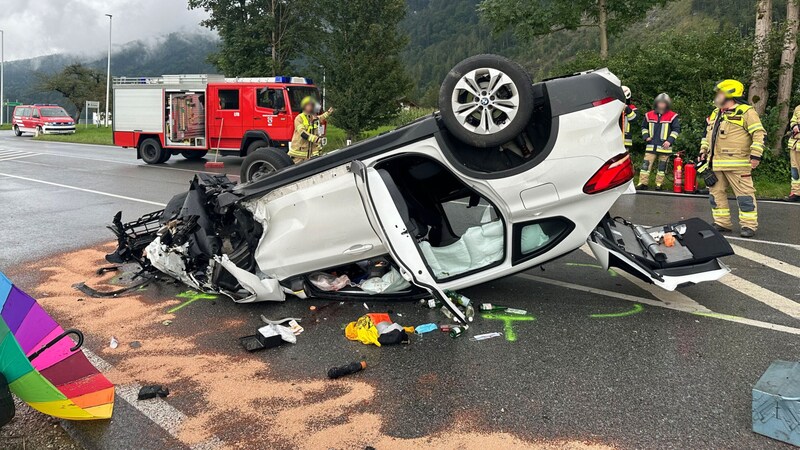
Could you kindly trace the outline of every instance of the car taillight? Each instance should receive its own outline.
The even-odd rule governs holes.
[[[593,101],[592,104],[595,107],[601,106],[605,104],[610,103],[615,100],[615,98],[610,96],[605,98]]]
[[[609,190],[624,184],[633,179],[634,171],[631,159],[629,153],[623,153],[612,158],[603,165],[590,179],[583,188],[583,192],[587,194],[595,194]]]

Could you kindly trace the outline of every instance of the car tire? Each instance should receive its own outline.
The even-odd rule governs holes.
[[[17,125],[15,125],[14,124],[13,129],[15,136],[19,137],[22,136],[22,132],[21,131]]]
[[[181,152],[181,154],[185,159],[190,160],[198,160],[203,158],[207,155],[208,151],[183,151],[185,152]]]
[[[159,164],[165,162],[171,155],[169,151],[163,149],[159,141],[153,138],[149,138],[142,141],[139,146],[139,152],[142,160],[148,164]]]
[[[293,165],[292,159],[283,151],[276,148],[269,147],[267,148],[260,148],[255,150],[245,158],[242,164],[240,172],[240,178],[242,182],[256,181],[282,169]]]
[[[483,148],[499,146],[514,139],[525,130],[532,117],[534,95],[531,77],[522,66],[504,57],[489,54],[470,57],[457,64],[447,75],[442,84],[439,95],[439,107],[441,117],[448,131],[459,140],[471,146]]]
[[[246,155],[250,155],[251,154],[255,151],[261,148],[270,148],[269,143],[262,140],[257,140],[249,144],[247,148]]]

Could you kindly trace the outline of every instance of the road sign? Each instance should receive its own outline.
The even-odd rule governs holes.
[[[86,104],[86,108],[99,109],[100,107],[100,102],[98,101],[87,101]]]
[[[21,106],[22,104],[22,102],[13,102],[7,101],[3,103],[3,106],[8,106],[6,107],[15,106]]]

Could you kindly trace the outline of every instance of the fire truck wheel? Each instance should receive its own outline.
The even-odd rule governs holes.
[[[286,167],[293,165],[292,159],[284,151],[274,148],[259,148],[247,156],[242,163],[240,175],[242,182],[256,181],[275,172]]]
[[[184,151],[186,152],[181,152],[181,155],[185,158],[189,160],[198,160],[204,158],[208,152],[206,151]]]
[[[513,140],[525,130],[533,114],[533,101],[534,97],[532,81],[526,70],[517,63],[497,55],[477,55],[461,61],[446,76],[441,87],[438,100],[441,117],[449,132],[459,140],[474,147],[485,148],[498,146]]]
[[[248,145],[246,154],[249,155],[251,154],[255,151],[262,148],[268,148],[270,145],[266,142],[262,140],[258,140],[253,142]]]
[[[159,141],[153,138],[149,138],[142,141],[139,147],[140,154],[143,161],[148,164],[159,164],[165,162],[171,156],[170,152],[162,148]]]
[[[22,132],[21,131],[17,125],[14,125],[13,131],[14,131],[15,136],[19,137],[22,136]]]

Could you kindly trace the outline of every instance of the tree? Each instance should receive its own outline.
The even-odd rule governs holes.
[[[756,13],[755,28],[753,61],[752,62],[752,76],[749,91],[749,101],[760,115],[764,115],[768,99],[769,63],[769,38],[771,30],[772,20],[772,0],[758,0]]]
[[[496,33],[510,28],[521,39],[529,40],[563,30],[574,30],[587,27],[599,28],[599,39],[600,57],[604,60],[608,58],[608,37],[624,31],[626,27],[644,17],[649,9],[658,5],[664,6],[669,0],[578,0],[570,1],[548,0],[483,0],[479,5],[479,10],[483,16],[493,27]]]
[[[56,91],[63,95],[77,110],[76,120],[79,119],[87,101],[105,101],[106,87],[106,76],[104,72],[85,66],[79,62],[67,66],[60,72],[52,75],[38,74],[39,81],[38,90],[43,92]]]
[[[293,0],[189,0],[188,5],[190,9],[203,9],[209,14],[209,18],[202,21],[201,25],[217,32],[222,40],[219,51],[209,56],[209,61],[229,76],[256,76],[289,74],[291,67],[291,62],[303,52],[317,22],[313,16],[314,12],[307,1]]]
[[[793,80],[793,74],[794,62],[797,55],[797,43],[798,25],[800,18],[800,6],[797,0],[786,0],[786,20],[784,33],[777,93],[778,119],[778,125],[773,131],[773,149],[776,154],[780,150],[782,141],[782,135],[787,126]]]
[[[356,139],[361,131],[375,128],[386,123],[398,114],[400,100],[409,90],[412,85],[399,56],[409,39],[399,31],[398,25],[405,15],[405,0],[351,0],[344,2],[337,0],[317,0],[316,10],[323,26],[312,51],[313,61],[325,69],[327,76],[327,92],[329,103],[337,109],[332,118],[333,124],[345,130],[348,139]]]

